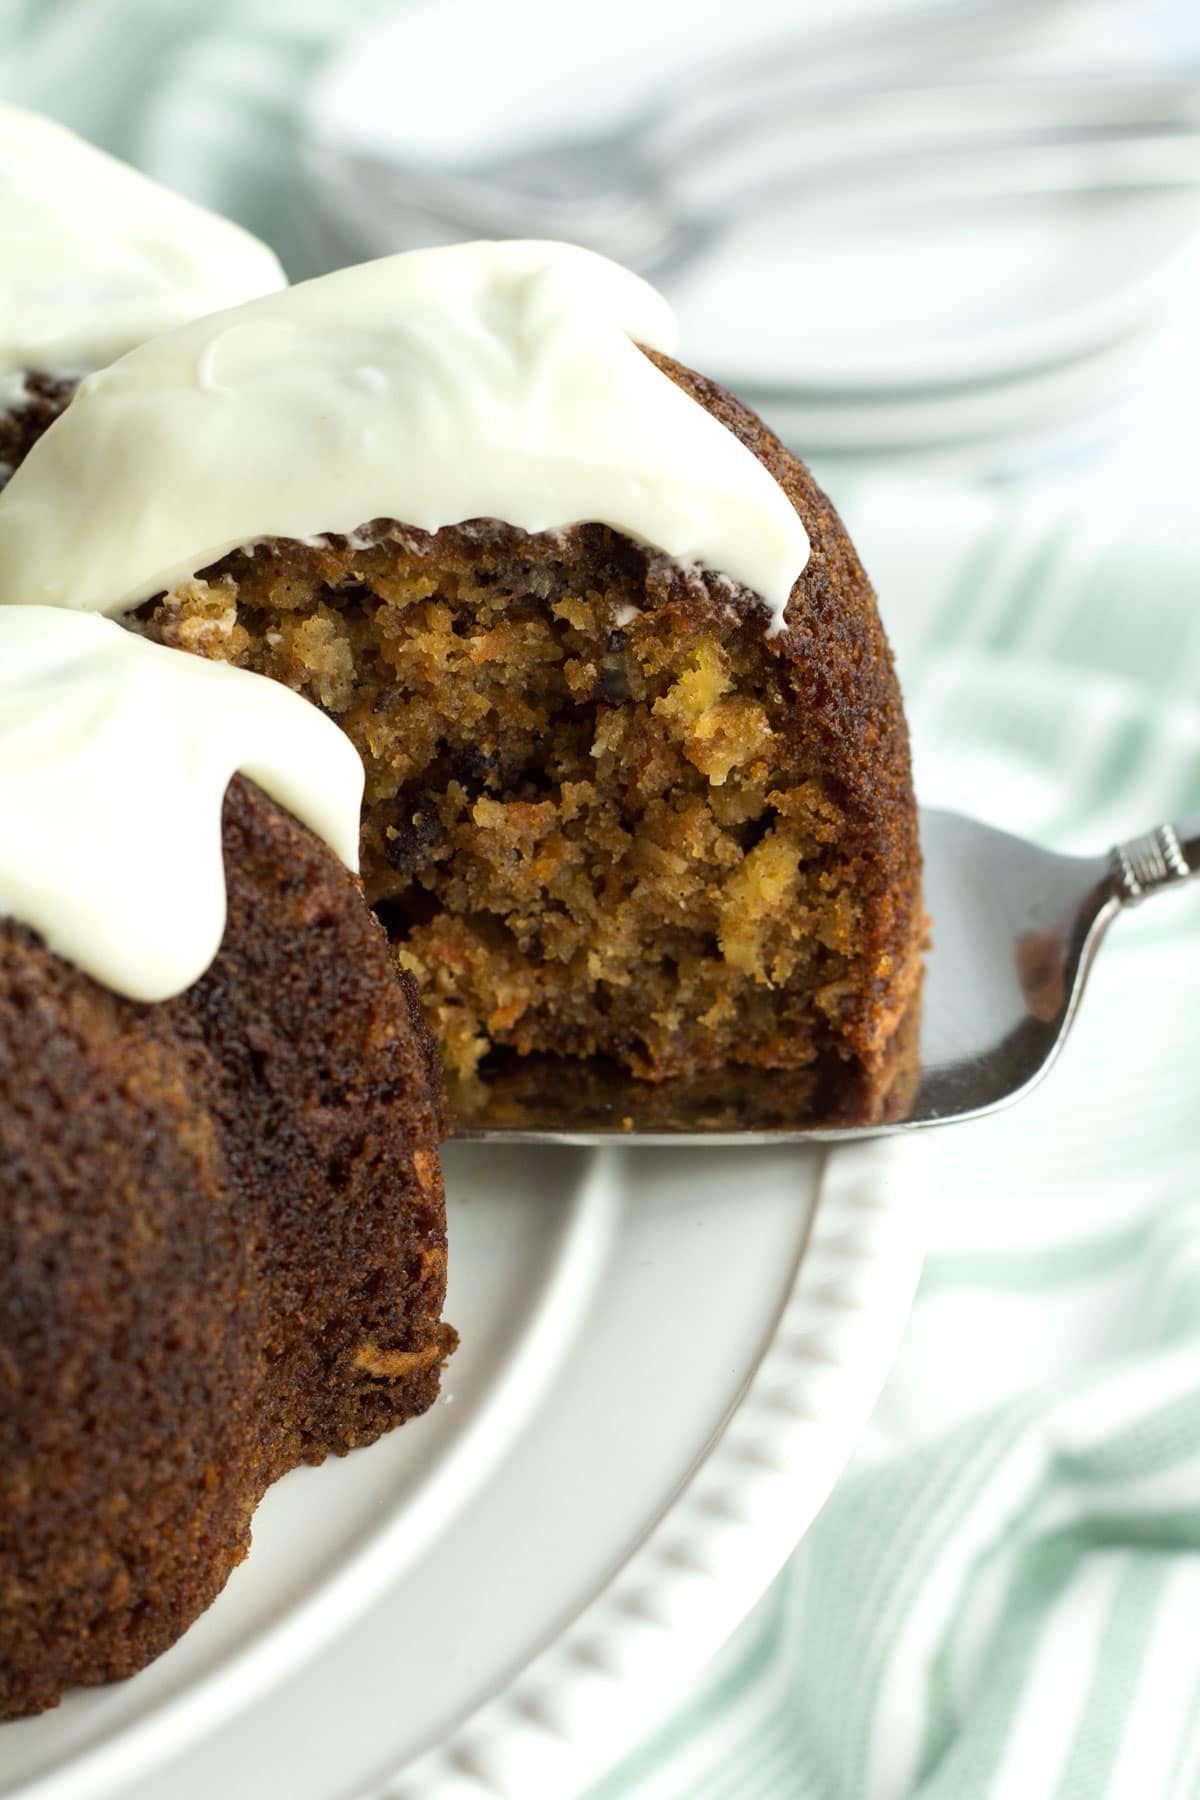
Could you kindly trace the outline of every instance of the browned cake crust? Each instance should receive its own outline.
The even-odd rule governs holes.
[[[811,1093],[828,1095],[827,1064],[881,1080],[920,980],[920,864],[906,729],[893,665],[870,585],[839,518],[809,474],[745,407],[705,379],[658,355],[653,361],[746,445],[781,484],[807,527],[812,554],[791,595],[784,631],[770,638],[762,600],[719,573],[684,567],[598,523],[532,536],[496,520],[475,520],[428,535],[394,520],[369,521],[350,537],[257,543],[145,606],[132,624],[165,642],[267,673],[306,694],[342,724],[362,754],[368,775],[361,847],[365,888],[418,981],[450,1072],[468,1082],[494,1052],[609,1057],[655,1082],[741,1064],[812,1073]]]
[[[4,486],[44,432],[66,407],[78,384],[75,378],[63,378],[36,371],[25,376],[25,395],[18,405],[0,414],[0,489]]]
[[[875,593],[839,514],[804,464],[787,450],[750,409],[714,382],[666,358],[647,351],[653,361],[740,440],[773,475],[803,520],[810,540],[810,559],[791,593],[783,630],[773,646],[785,667],[796,733],[811,742],[847,823],[846,845],[856,891],[871,922],[859,960],[860,998],[846,1009],[858,1047],[868,1055],[891,1036],[919,986],[927,924],[921,898],[921,860],[908,731],[892,653],[879,615]]]
[[[409,983],[398,983],[385,937],[334,854],[240,777],[229,790],[223,822],[230,916],[221,952],[207,974],[182,996],[155,1007],[132,1003],[96,985],[11,921],[0,927],[0,1719],[52,1706],[66,1687],[128,1676],[168,1647],[215,1596],[250,1544],[250,1517],[267,1486],[292,1467],[364,1444],[431,1405],[454,1333],[440,1322],[446,1263],[444,1204],[436,1147],[441,1124],[436,1055]]]

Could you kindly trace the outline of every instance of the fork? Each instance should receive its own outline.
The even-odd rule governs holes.
[[[308,188],[332,236],[378,253],[415,237],[430,241],[479,236],[566,238],[646,273],[676,272],[709,249],[740,215],[842,204],[883,184],[885,202],[943,200],[1200,185],[1200,76],[1103,71],[1069,75],[958,74],[950,81],[932,79],[924,69],[911,81],[814,80],[797,46],[783,45],[680,93],[669,93],[614,130],[559,139],[464,166],[423,163],[316,139],[302,151]]]
[[[919,1049],[911,1079],[879,1118],[841,1106],[832,1116],[789,1116],[786,1085],[768,1069],[729,1070],[718,1080],[648,1083],[601,1064],[575,1065],[550,1058],[523,1058],[468,1088],[450,1088],[453,1134],[456,1138],[595,1145],[620,1141],[665,1145],[824,1141],[905,1131],[983,1117],[1026,1095],[1045,1074],[1060,1050],[1076,1015],[1089,970],[1109,925],[1121,911],[1200,875],[1200,817],[1157,827],[1096,857],[1065,857],[951,811],[922,809],[925,902],[934,924],[921,995]]]

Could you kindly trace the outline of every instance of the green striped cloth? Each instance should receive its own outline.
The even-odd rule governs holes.
[[[901,1357],[856,1460],[778,1582],[659,1732],[592,1789],[587,1800],[1171,1800],[1200,1795],[1200,1199],[1194,1067],[1200,1050],[1200,895],[1181,895],[1119,922],[1067,1053],[1044,1087],[1014,1112],[946,1135],[927,1271]],[[1189,487],[1199,370],[1181,395],[1173,457],[1161,436],[1141,475],[1065,477],[1006,492],[902,486],[882,478],[838,493],[881,594],[908,691],[921,794],[1068,849],[1094,849],[1200,803],[1200,515]],[[273,240],[288,261],[295,220],[287,151],[299,97],[337,30],[381,12],[382,0],[0,0],[0,93],[46,109]],[[1159,492],[1174,463],[1178,498]]]
[[[901,1355],[861,1451],[779,1581],[667,1725],[587,1795],[589,1800],[1187,1800],[1200,1794],[1200,1123],[1195,1070],[1200,1051],[1200,895],[1192,891],[1120,920],[1099,963],[1074,1037],[1043,1088],[1011,1113],[946,1134],[926,1272]],[[921,794],[1070,850],[1094,849],[1200,803],[1200,521],[1193,500],[1144,499],[1099,480],[993,494],[877,484],[841,496],[883,597],[906,677]]]

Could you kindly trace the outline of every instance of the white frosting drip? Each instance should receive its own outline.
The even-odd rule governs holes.
[[[347,865],[356,869],[363,774],[360,758],[339,728],[313,705],[270,679],[153,644],[102,618],[36,607],[0,607],[0,912],[35,928],[51,948],[112,989],[142,1001],[160,1001],[187,988],[204,973],[221,945],[226,907],[221,831],[222,800],[233,773],[241,771],[323,837]]]
[[[4,246],[0,275],[0,377],[29,368],[69,376],[104,365],[150,337],[197,316],[281,288],[285,278],[274,254],[246,231],[167,190],[48,119],[15,107],[0,106],[0,238]],[[0,380],[0,397],[12,393]]]
[[[637,343],[670,353],[676,326],[666,302],[642,280],[591,252],[540,241],[472,244],[404,254],[342,271],[184,326],[85,380],[65,415],[37,445],[0,497],[0,595],[117,614],[254,539],[349,532],[374,517],[391,517],[426,530],[487,516],[535,533],[589,520],[605,523],[686,562],[722,571],[761,595],[777,627],[809,549],[803,525],[780,487],[746,447],[641,355]]]

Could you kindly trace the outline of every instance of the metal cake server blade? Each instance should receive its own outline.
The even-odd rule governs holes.
[[[815,1088],[809,1073],[736,1068],[694,1080],[641,1082],[613,1065],[540,1056],[498,1061],[482,1078],[449,1091],[454,1135],[461,1139],[594,1145],[616,1141],[669,1145],[827,1141],[905,1131],[984,1116],[1027,1094],[1052,1064],[1075,1017],[1091,965],[1108,926],[1121,910],[1200,875],[1200,818],[1161,825],[1096,857],[1065,857],[951,811],[922,809],[925,904],[933,924],[918,1018],[907,1021],[911,1043],[884,1085],[851,1080]]]

